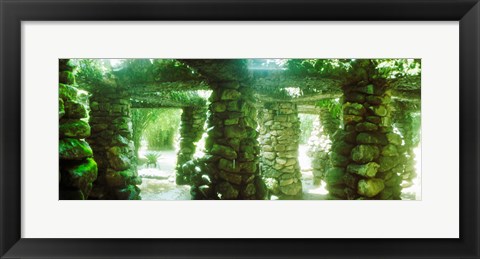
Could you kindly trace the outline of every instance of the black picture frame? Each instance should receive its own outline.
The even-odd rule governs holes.
[[[480,11],[478,0],[299,0],[128,0],[109,1],[102,0],[0,0],[1,33],[0,142],[0,221],[0,255],[5,258],[208,258],[388,258],[480,258],[479,206],[479,133]],[[460,225],[460,239],[454,239],[29,239],[21,238],[21,86],[21,21],[81,21],[85,20],[103,21],[166,20],[282,20],[286,21],[303,20],[389,21],[393,20],[408,21],[459,21],[460,25]]]

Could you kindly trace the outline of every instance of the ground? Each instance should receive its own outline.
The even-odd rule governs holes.
[[[144,165],[139,166],[138,172],[142,179],[142,184],[140,185],[142,200],[189,200],[191,199],[189,191],[191,187],[187,186],[179,186],[175,184],[175,176],[176,154],[175,150],[169,150],[167,151],[159,151],[161,155],[158,160],[158,165],[154,168],[153,166],[147,167]]]

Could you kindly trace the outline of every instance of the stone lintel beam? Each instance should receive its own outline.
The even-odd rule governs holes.
[[[325,99],[331,99],[340,98],[342,95],[341,91],[337,93],[319,93],[310,95],[306,95],[297,97],[281,98],[273,96],[270,96],[266,94],[257,94],[255,95],[258,100],[264,102],[283,102],[287,101],[292,102],[299,104],[306,104],[318,101]]]
[[[333,79],[312,77],[305,77],[291,76],[283,74],[275,73],[262,77],[254,77],[252,84],[252,88],[256,90],[257,92],[270,95],[274,92],[278,92],[279,89],[285,89],[292,88],[293,92],[297,88],[305,95],[310,94],[333,93],[341,93],[341,81]],[[290,98],[286,90],[281,90],[284,92],[286,99]]]
[[[319,115],[320,113],[320,108],[314,105],[298,105],[298,113],[301,114],[306,114]]]
[[[391,92],[393,100],[394,99],[398,99],[402,101],[419,102],[421,102],[421,90],[419,89],[416,90],[408,91],[392,90]]]

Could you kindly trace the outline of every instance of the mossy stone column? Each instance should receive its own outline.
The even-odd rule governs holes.
[[[239,81],[232,80],[225,82],[211,82],[212,92],[210,99],[209,114],[207,122],[206,156],[194,166],[193,170],[191,195],[195,199],[263,199],[265,195],[259,175],[258,166],[258,158],[259,148],[257,138],[256,110],[253,104],[248,88]]]
[[[207,125],[207,137],[205,143],[206,156],[186,163],[181,167],[190,174],[191,188],[192,199],[265,199],[265,191],[263,183],[259,175],[258,164],[259,145],[257,139],[257,124],[256,119],[257,113],[250,83],[251,78],[247,66],[247,60],[237,59],[191,60],[180,60],[193,68],[207,80],[212,92],[209,99],[210,103],[208,110]]]
[[[99,170],[98,178],[94,185],[92,193],[92,199],[109,199],[132,200],[140,199],[140,189],[136,186],[141,184],[141,178],[137,176],[135,150],[132,138],[131,105],[129,98],[129,94],[123,88],[112,85],[110,86],[98,87],[93,90],[90,104],[91,110],[90,117],[90,122],[92,129],[92,134],[88,141],[92,146]]]
[[[302,194],[302,186],[300,168],[298,160],[298,152],[300,133],[297,105],[291,102],[274,102],[265,104],[260,116],[262,121],[260,134],[261,152],[261,172],[269,192],[281,199],[293,199],[300,198]]]
[[[333,198],[342,199],[400,199],[401,189],[400,185],[402,180],[400,175],[403,169],[401,155],[399,148],[402,144],[401,136],[393,132],[391,116],[390,94],[386,85],[381,80],[373,81],[368,82],[362,81],[344,86],[343,116],[344,130],[336,132],[332,146],[331,159],[333,167],[329,169],[326,175],[327,188]]]
[[[73,74],[74,66],[70,60],[60,60],[60,66],[59,103],[59,156],[60,200],[69,199],[80,200],[87,199],[92,188],[92,183],[97,177],[97,165],[93,158],[93,153],[91,148],[85,140],[90,134],[91,129],[87,121],[87,105],[81,102],[78,89],[74,87],[75,81]]]
[[[204,126],[206,119],[206,115],[207,107],[184,107],[181,117],[180,134],[180,139],[179,150],[177,154],[176,181],[176,183],[180,185],[189,184],[190,175],[188,175],[182,170],[182,166],[188,161],[192,160],[196,149],[196,144],[201,138],[204,131]]]

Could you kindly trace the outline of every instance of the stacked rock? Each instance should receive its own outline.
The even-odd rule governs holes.
[[[314,179],[313,180],[315,185],[319,185],[324,178],[326,172],[331,166],[330,158],[329,157],[329,153],[331,146],[331,142],[328,136],[321,125],[319,117],[317,117],[313,123],[313,129],[309,138],[308,143],[308,155],[311,159],[311,163],[313,174]]]
[[[211,82],[212,92],[210,97],[209,114],[207,124],[207,132],[208,136],[205,143],[206,155],[201,161],[205,164],[196,166],[194,162],[184,164],[186,170],[192,173],[191,181],[192,185],[191,192],[193,199],[264,199],[264,193],[261,189],[261,180],[258,174],[258,156],[259,150],[257,136],[256,110],[251,101],[251,94],[245,86],[238,81],[225,81],[221,82]],[[194,167],[193,171],[187,168]]]
[[[261,154],[261,174],[270,193],[276,196],[280,199],[297,199],[302,197],[302,186],[300,168],[298,160],[298,152],[300,133],[300,124],[298,116],[297,104],[289,102],[278,102],[274,103],[266,103],[260,115],[262,123],[260,132]]]
[[[343,117],[344,131],[337,131],[334,137],[334,142],[332,146],[331,160],[333,167],[329,169],[326,175],[327,189],[333,198],[342,199],[400,199],[402,179],[400,175],[403,171],[402,156],[399,148],[402,144],[402,138],[397,134],[393,132],[392,123],[390,117],[391,110],[390,103],[390,93],[383,84],[366,83],[363,81],[357,84],[344,87]]]
[[[93,152],[89,145],[84,139],[90,135],[91,130],[87,120],[87,108],[79,100],[79,92],[77,88],[73,86],[75,82],[73,71],[75,67],[70,60],[60,60],[60,72],[59,76],[60,80],[59,89],[59,156],[60,200],[80,200],[87,199],[92,189],[92,183],[97,177],[97,165],[93,158]]]
[[[196,143],[201,139],[203,132],[205,122],[206,118],[206,107],[184,107],[181,117],[180,134],[180,139],[179,150],[177,154],[176,180],[176,184],[181,185],[189,184],[190,175],[183,172],[182,167],[186,162],[192,160],[196,149]]]
[[[92,199],[110,199],[131,200],[140,199],[140,190],[136,185],[141,184],[141,178],[138,176],[136,168],[136,158],[134,152],[135,148],[132,139],[131,106],[128,93],[123,89],[113,86],[105,87],[97,88],[93,89],[90,105],[91,110],[90,115],[90,124],[92,128],[92,134],[88,141],[91,145],[94,152],[94,156],[99,168],[97,181],[94,183],[94,187],[91,196]]]

